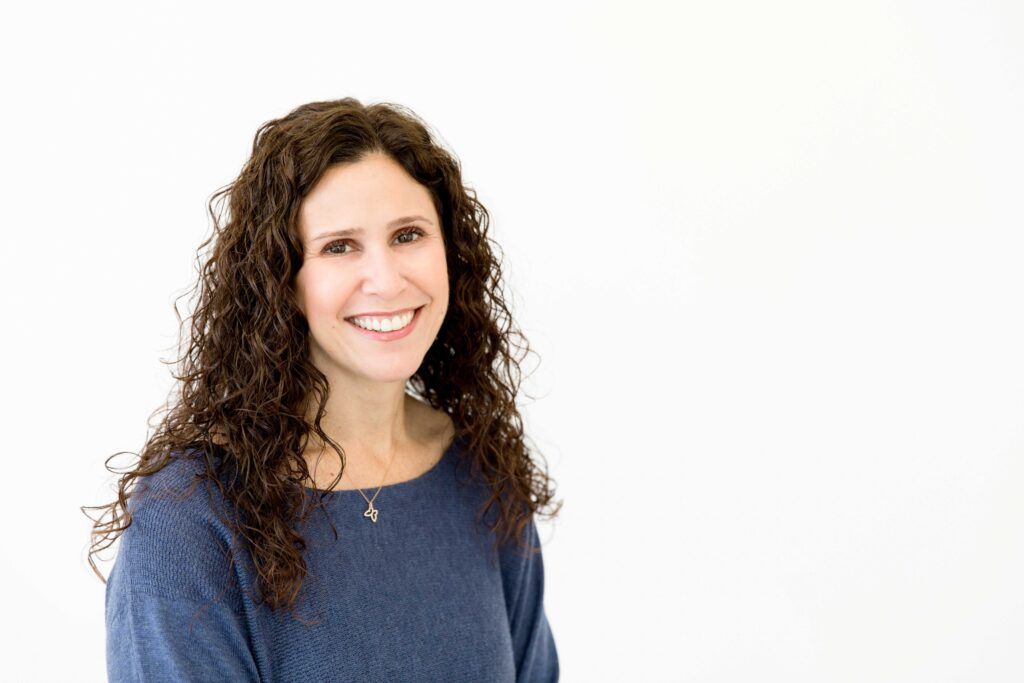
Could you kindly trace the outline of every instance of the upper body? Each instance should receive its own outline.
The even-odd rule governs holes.
[[[121,533],[119,553],[108,580],[106,602],[108,667],[111,680],[236,681],[550,681],[558,678],[558,659],[543,608],[542,556],[520,553],[515,543],[494,554],[493,520],[477,519],[492,490],[535,512],[551,505],[548,474],[531,465],[515,403],[513,337],[500,287],[500,261],[490,250],[486,211],[462,181],[458,163],[414,116],[385,104],[368,107],[349,99],[309,103],[259,128],[250,159],[235,181],[215,196],[228,199],[223,226],[215,218],[215,245],[201,271],[202,284],[180,376],[182,401],[176,402],[140,456],[141,484],[126,501],[131,523],[116,511],[137,471],[124,474],[106,533]],[[187,459],[193,445],[211,439],[233,459],[229,502],[212,482],[199,482],[183,500],[160,494],[187,492],[205,463]],[[302,493],[311,498],[330,488],[326,511],[317,509],[294,529],[279,501],[302,460],[309,466],[311,483]],[[430,458],[435,431],[406,392],[410,384],[488,453],[470,453],[465,439],[446,443]],[[229,557],[235,536],[222,518],[244,517],[247,537],[266,539]],[[299,616],[271,609],[302,576],[295,597]],[[459,476],[462,463],[479,465],[487,485]],[[540,546],[531,515],[526,517],[526,544]],[[345,450],[320,459],[323,438]],[[369,510],[359,485],[373,496],[378,482],[383,485]],[[167,451],[179,455],[161,470],[152,471]],[[258,599],[268,585],[271,600]]]
[[[132,522],[123,535],[106,593],[107,663],[110,681],[558,681],[559,665],[554,640],[543,607],[544,574],[542,554],[527,555],[512,545],[492,554],[492,533],[476,523],[476,515],[487,495],[479,483],[470,483],[460,465],[465,441],[455,439],[432,467],[413,479],[384,486],[373,502],[379,514],[375,522],[364,516],[368,504],[358,490],[333,490],[323,502],[338,533],[337,541],[322,510],[317,510],[298,528],[308,544],[304,552],[308,573],[298,596],[298,617],[314,624],[304,625],[285,610],[275,613],[251,599],[257,576],[249,554],[242,551],[231,568],[227,554],[231,536],[213,508],[223,502],[217,489],[202,481],[186,499],[177,502],[161,492],[186,492],[201,463],[180,458],[148,478],[145,494],[130,498]],[[533,519],[525,529],[530,545],[541,545]],[[320,495],[307,487],[306,496]]]

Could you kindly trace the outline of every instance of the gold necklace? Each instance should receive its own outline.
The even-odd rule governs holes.
[[[383,484],[386,479],[386,476],[395,457],[393,454],[383,475],[381,484],[373,496],[373,498],[367,498],[360,487],[356,487],[360,494],[368,504],[368,508],[363,514],[364,517],[371,519],[375,524],[378,518],[379,510],[373,506],[373,502],[379,494],[384,484]],[[350,480],[353,479],[349,475]]]

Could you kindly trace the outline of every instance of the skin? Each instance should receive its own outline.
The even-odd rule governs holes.
[[[344,478],[334,489],[366,488],[412,479],[436,463],[454,432],[449,417],[405,393],[405,382],[415,373],[442,326],[447,311],[449,291],[443,233],[429,192],[388,156],[375,153],[359,161],[330,167],[300,204],[299,225],[305,260],[296,277],[296,302],[310,325],[309,345],[312,362],[328,378],[330,394],[321,426],[346,452]],[[344,318],[363,313],[398,310],[425,305],[411,334],[399,340],[384,343],[365,336]],[[305,456],[318,487],[327,486],[341,465],[332,449],[323,450],[312,438]],[[362,227],[363,233],[344,237],[320,235],[349,227]],[[388,227],[390,221],[407,216],[423,217]],[[418,228],[423,234],[401,235],[411,228]]]

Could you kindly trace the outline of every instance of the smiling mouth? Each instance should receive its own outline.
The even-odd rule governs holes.
[[[384,319],[416,312],[425,306],[425,304],[419,307],[403,309],[402,310],[389,313],[370,313],[358,314],[344,318],[346,320],[350,320],[361,317],[366,318],[379,318]]]
[[[417,317],[419,312],[426,306],[424,305],[406,312],[402,315],[382,316],[354,316],[344,319],[349,323],[366,331],[381,333],[397,332],[408,328],[414,321]],[[400,327],[393,327],[389,329],[378,328],[365,326],[355,321],[360,318],[364,319],[367,323],[371,319],[385,321],[389,324],[396,318],[405,321]]]

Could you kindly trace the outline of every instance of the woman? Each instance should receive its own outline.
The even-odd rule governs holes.
[[[307,104],[261,127],[241,175],[209,200],[215,233],[199,248],[214,245],[200,272],[199,293],[173,402],[133,468],[120,478],[117,498],[95,522],[89,562],[102,579],[91,556],[122,538],[106,588],[107,666],[112,681],[556,681],[560,666],[543,605],[543,564],[533,513],[556,516],[551,479],[530,458],[516,404],[518,360],[512,354],[510,314],[500,294],[500,267],[487,238],[488,212],[462,183],[458,162],[438,145],[421,120],[403,107],[347,99]],[[226,197],[229,211],[221,217],[215,207]]]

